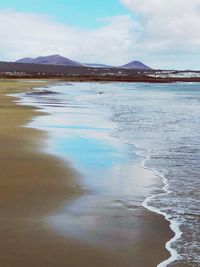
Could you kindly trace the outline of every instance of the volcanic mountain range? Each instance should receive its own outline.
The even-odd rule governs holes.
[[[56,65],[60,65],[72,67],[86,67],[105,68],[114,68],[133,69],[149,70],[152,69],[139,61],[133,61],[124,65],[120,66],[112,66],[103,64],[89,63],[82,63],[75,61],[69,59],[59,55],[52,55],[48,56],[44,56],[35,58],[23,58],[16,61],[16,63],[24,63],[37,64]]]

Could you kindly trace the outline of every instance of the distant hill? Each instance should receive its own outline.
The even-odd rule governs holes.
[[[67,58],[63,57],[59,55],[51,55],[49,56],[40,57],[34,58],[23,58],[16,61],[16,63],[21,63],[38,64],[56,65],[61,65],[73,67],[79,67],[84,66],[80,63],[75,61],[73,61]]]
[[[29,64],[33,63],[34,59],[33,58],[25,57],[27,58],[23,58],[16,61],[16,63],[31,63]]]
[[[89,67],[98,68],[119,68],[128,69],[145,70],[151,70],[151,68],[139,61],[133,61],[131,62],[130,62],[124,65],[120,66],[114,66],[103,64],[89,63],[85,63],[84,65]]]
[[[72,67],[82,67],[101,68],[118,68],[127,69],[146,70],[151,70],[151,68],[139,61],[133,61],[124,65],[120,66],[113,66],[105,64],[91,63],[82,63],[75,61],[69,59],[59,55],[52,55],[48,56],[44,56],[42,57],[32,58],[28,57],[17,60],[16,63],[20,63],[37,64],[56,65],[60,65]]]
[[[126,64],[122,66],[120,66],[120,68],[129,69],[137,69],[146,70],[150,70],[151,68],[139,61],[133,61],[131,62]]]

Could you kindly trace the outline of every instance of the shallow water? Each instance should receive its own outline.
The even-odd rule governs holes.
[[[58,215],[50,218],[51,223],[58,227],[62,233],[69,235],[68,228],[73,236],[94,242],[108,244],[108,240],[113,240],[105,234],[111,232],[110,223],[106,224],[99,219],[103,217],[109,222],[109,213],[104,212],[112,208],[118,215],[124,206],[128,207],[124,218],[129,218],[131,210],[140,205],[145,198],[152,196],[146,200],[146,205],[150,208],[165,215],[171,222],[174,230],[179,238],[168,245],[173,257],[168,261],[159,266],[166,266],[169,262],[170,266],[200,266],[200,202],[199,198],[200,186],[200,171],[199,167],[200,159],[200,84],[126,84],[122,83],[102,84],[83,84],[56,86],[50,89],[61,94],[25,96],[26,102],[35,103],[51,113],[51,116],[43,116],[33,122],[31,126],[40,128],[49,132],[48,152],[66,157],[80,172],[82,179],[82,185],[90,190],[90,194],[78,200],[69,207],[63,207]],[[149,179],[149,171],[145,176],[145,170],[138,169],[138,162],[143,159],[136,155],[136,151],[145,158],[145,167],[154,170],[160,176],[155,183],[155,174]],[[77,230],[75,217],[78,213],[82,227]],[[128,239],[127,233],[121,233],[120,237],[123,241]],[[116,239],[116,233],[124,221],[122,220],[113,233]],[[103,234],[98,230],[102,227],[108,230]],[[165,182],[165,188],[161,191],[161,181]],[[72,214],[66,220],[65,213]],[[87,229],[89,220],[92,223]],[[129,230],[133,227],[130,222]],[[135,178],[130,175],[136,173]],[[143,177],[142,181],[137,177]],[[181,237],[177,234],[182,233]],[[174,260],[178,260],[177,264]]]
[[[140,203],[154,190],[160,187],[154,174],[140,167],[141,158],[135,152],[132,145],[126,144],[113,135],[117,128],[117,124],[109,119],[110,111],[106,108],[97,107],[93,102],[88,101],[88,97],[97,95],[97,91],[91,91],[87,84],[56,86],[52,87],[46,91],[42,89],[33,93],[22,95],[23,102],[38,106],[49,114],[38,117],[27,126],[37,128],[47,131],[49,138],[47,138],[45,148],[46,152],[66,159],[75,170],[79,172],[81,185],[86,194],[76,200],[65,204],[55,213],[49,216],[46,221],[50,227],[59,234],[63,236],[88,243],[93,245],[111,249],[118,249],[130,246],[135,239],[136,243],[142,240],[140,231],[143,227],[136,227],[140,222],[145,210]]]

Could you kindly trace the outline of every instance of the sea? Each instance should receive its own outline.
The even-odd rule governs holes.
[[[96,191],[95,197],[91,194],[72,204],[68,211],[73,214],[73,210],[88,210],[88,206],[95,205],[102,211],[102,206],[106,206],[108,197],[118,196],[118,201],[115,200],[115,205],[125,204],[127,208],[131,206],[131,195],[140,192],[137,199],[145,209],[163,215],[170,224],[171,229],[174,233],[174,237],[166,243],[166,249],[170,251],[171,257],[160,263],[158,267],[170,266],[177,267],[191,266],[195,267],[200,266],[200,83],[177,83],[159,84],[137,83],[64,83],[64,82],[44,89],[39,88],[30,93],[20,94],[20,102],[37,106],[48,113],[33,120],[27,127],[35,127],[48,132],[49,137],[46,142],[46,152],[66,157],[71,164],[83,175],[82,186],[86,191]],[[137,181],[137,187],[139,191],[134,189],[135,182],[131,181],[130,177],[134,163],[139,160],[141,167],[154,174],[154,179]],[[71,224],[70,229],[77,238],[87,238],[92,233],[85,228],[77,230],[73,215],[67,222]],[[53,223],[58,224],[60,229],[65,229],[66,225],[60,224],[61,219],[59,215]],[[102,241],[100,233],[97,238],[99,242],[108,242],[105,236]],[[128,186],[124,187],[123,179],[127,179]],[[102,200],[102,194],[107,197]],[[98,150],[98,157],[94,156]],[[94,223],[89,227],[94,227]],[[94,240],[94,236],[89,237]]]

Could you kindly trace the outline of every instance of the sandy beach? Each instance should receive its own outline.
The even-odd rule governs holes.
[[[82,193],[76,173],[66,162],[40,151],[44,144],[46,133],[35,129],[24,127],[33,118],[43,114],[40,110],[33,107],[19,105],[14,102],[15,98],[7,95],[14,93],[27,92],[36,86],[41,87],[48,85],[51,81],[34,83],[30,81],[19,82],[14,80],[1,80],[0,85],[0,168],[1,172],[0,187],[0,265],[6,267],[59,267],[69,266],[72,267],[93,267],[91,266],[100,267],[154,267],[161,262],[170,256],[165,248],[165,244],[173,235],[169,228],[169,224],[160,216],[150,212],[142,208],[136,210],[131,219],[135,226],[131,243],[128,247],[117,246],[107,248],[86,244],[58,234],[44,224],[43,218],[49,214],[53,213],[67,201],[71,201],[81,195]]]

